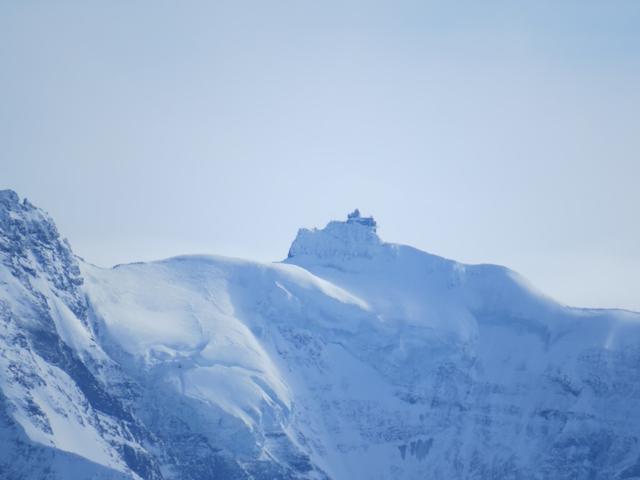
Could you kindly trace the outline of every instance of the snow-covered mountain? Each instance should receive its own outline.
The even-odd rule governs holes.
[[[11,191],[1,191],[0,206],[0,479],[640,479],[640,314],[615,310],[589,310],[564,307],[534,290],[517,273],[495,265],[465,265],[405,246],[385,243],[376,235],[376,222],[356,212],[319,230],[300,230],[285,261],[269,264],[211,256],[187,256],[102,269],[76,258],[47,215]]]

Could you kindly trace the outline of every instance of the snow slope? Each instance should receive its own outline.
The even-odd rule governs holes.
[[[11,192],[0,193],[0,286],[0,359],[3,363],[0,404],[0,437],[11,453],[0,455],[0,477],[15,478],[69,478],[177,478],[488,479],[624,479],[640,478],[640,418],[635,407],[640,396],[640,314],[624,311],[575,309],[560,305],[531,288],[518,274],[499,266],[462,264],[401,245],[383,243],[376,234],[376,222],[353,211],[345,221],[330,222],[324,229],[300,230],[284,262],[268,264],[211,256],[187,256],[102,269],[75,258],[47,216]]]

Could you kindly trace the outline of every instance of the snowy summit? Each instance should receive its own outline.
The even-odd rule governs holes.
[[[0,473],[1,479],[115,479],[119,480],[286,479],[629,479],[640,478],[640,368],[640,313],[569,308],[539,293],[514,271],[496,265],[466,265],[406,246],[382,242],[376,232],[376,221],[355,211],[344,221],[331,221],[322,229],[300,229],[284,262],[263,263],[212,256],[185,256],[103,270],[77,258],[47,215],[9,190],[0,194]]]
[[[331,221],[322,229],[300,229],[289,250],[288,258],[303,257],[315,257],[321,259],[329,259],[359,257],[371,257],[382,243],[376,233],[377,224],[373,217],[362,217],[356,208],[352,213],[348,214],[346,221]]]

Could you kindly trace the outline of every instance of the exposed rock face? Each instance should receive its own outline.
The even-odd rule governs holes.
[[[163,479],[354,479],[627,479],[640,478],[640,419],[636,407],[640,398],[640,314],[625,311],[568,309],[532,290],[516,273],[499,266],[461,264],[408,247],[383,243],[376,234],[376,221],[355,211],[343,222],[330,222],[324,229],[300,230],[284,263],[264,264],[207,256],[192,256],[102,270],[75,258],[47,215],[10,191],[0,192],[0,448],[0,477],[10,479],[136,478]]]
[[[346,222],[332,221],[323,229],[300,229],[296,238],[289,249],[288,259],[295,258],[312,257],[330,262],[339,262],[343,260],[358,257],[371,258],[378,252],[381,242],[376,232],[377,225],[373,217],[362,217],[357,209],[349,215]]]
[[[154,371],[139,373],[139,365],[131,365],[119,357],[120,347],[99,336],[101,325],[94,316],[77,260],[49,217],[26,201],[21,202],[15,192],[3,191],[0,195],[0,410],[0,477],[4,479],[137,478],[151,479],[164,478],[198,479],[203,478],[296,478],[297,474],[269,458],[261,458],[259,449],[247,433],[242,454],[225,448],[236,432],[217,423],[201,423],[202,404],[193,405],[179,393],[155,384]],[[290,457],[305,471],[314,470],[294,450]],[[234,424],[234,416],[218,414],[215,419]],[[280,446],[278,439],[270,443]]]
[[[80,269],[66,241],[61,240],[54,224],[48,216],[25,200],[21,202],[13,191],[2,191],[0,196],[0,356],[2,389],[0,406],[2,418],[0,432],[6,446],[0,453],[0,470],[2,478],[67,478],[72,475],[100,478],[160,478],[155,461],[141,446],[148,438],[132,415],[130,403],[135,391],[98,344],[89,321]]]

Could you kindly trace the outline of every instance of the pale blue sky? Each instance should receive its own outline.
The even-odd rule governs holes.
[[[0,188],[13,188],[50,212],[79,255],[101,265],[200,252],[267,260],[283,259],[298,227],[321,226],[357,207],[378,219],[382,239],[408,244],[462,261],[506,264],[561,301],[580,306],[615,306],[640,310],[640,1],[551,1],[455,2],[401,1],[167,2],[163,1],[43,2],[0,0]]]

